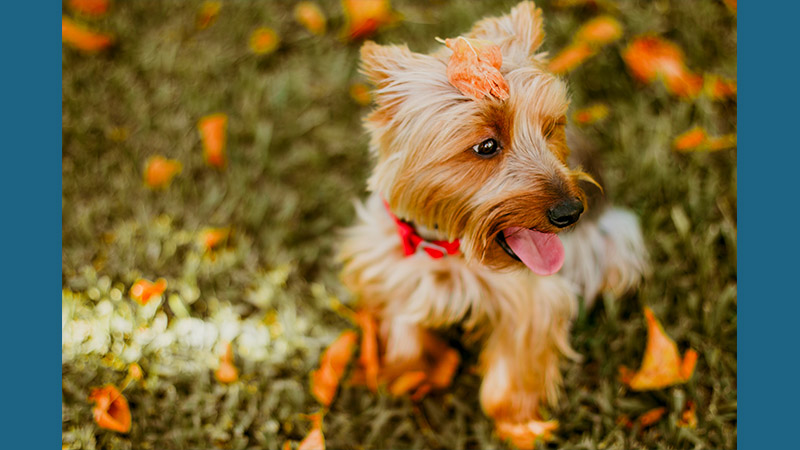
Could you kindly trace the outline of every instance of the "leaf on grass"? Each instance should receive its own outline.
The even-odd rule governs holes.
[[[735,133],[725,135],[716,137],[709,137],[706,130],[698,126],[696,126],[676,137],[673,141],[673,149],[680,152],[697,151],[717,151],[736,147],[737,143],[737,137]]]
[[[130,289],[130,296],[138,303],[144,306],[145,305],[154,298],[161,296],[167,287],[167,281],[163,278],[159,278],[156,282],[152,282],[146,279],[138,279]]]
[[[462,94],[475,100],[479,100],[486,96],[492,96],[505,101],[509,96],[509,86],[500,71],[502,64],[502,55],[500,47],[487,41],[459,37],[444,40],[445,45],[453,51],[447,65],[447,74],[450,84],[457,88]]]
[[[607,15],[603,15],[590,20],[580,27],[575,36],[575,40],[585,42],[592,45],[605,45],[619,39],[622,35],[622,26],[619,21],[612,17]]]
[[[429,359],[433,360],[433,366],[429,368],[426,382],[430,384],[433,388],[440,389],[445,388],[450,386],[460,363],[460,356],[457,350],[451,347],[444,341],[432,333],[426,333],[423,337],[423,345]]]
[[[198,122],[198,129],[201,137],[204,155],[204,159],[207,164],[219,168],[224,168],[226,164],[226,152],[225,154],[226,140],[227,115],[223,113],[216,113],[201,118]]]
[[[299,444],[297,450],[325,450],[325,441],[322,429],[322,413],[318,412],[307,416],[312,422],[312,428],[302,441]]]
[[[647,427],[652,425],[658,422],[662,418],[666,411],[666,407],[658,407],[647,411],[640,416],[638,420],[642,427]]]
[[[131,428],[131,415],[127,400],[115,386],[110,384],[100,388],[93,389],[89,397],[89,401],[96,404],[92,411],[94,420],[100,427],[122,433],[128,433]]]
[[[216,21],[222,6],[221,2],[217,1],[205,1],[199,8],[196,21],[197,28],[201,30],[210,27]]]
[[[128,372],[128,377],[131,379],[139,381],[143,378],[143,371],[141,367],[138,363],[133,363],[129,365]]]
[[[343,33],[346,38],[350,40],[365,38],[375,33],[380,28],[394,23],[399,20],[399,16],[391,10],[390,0],[344,0],[342,2],[345,18],[345,27]]]
[[[238,380],[239,372],[237,368],[234,364],[234,360],[232,346],[230,342],[226,343],[224,352],[220,357],[220,361],[219,366],[215,372],[215,378],[221,383],[227,384],[232,383]]]
[[[589,44],[585,42],[574,42],[556,55],[548,64],[548,69],[555,74],[563,74],[572,70],[581,64],[586,60],[595,54],[594,48]]]
[[[113,38],[111,35],[94,32],[78,24],[65,16],[62,16],[62,42],[80,50],[87,52],[96,52],[108,48],[113,42]]]
[[[496,421],[495,426],[497,434],[501,439],[508,440],[519,449],[533,449],[538,441],[547,441],[552,440],[554,431],[558,428],[558,421],[542,421],[532,420],[524,423],[520,423],[504,421]]]
[[[308,1],[302,1],[296,4],[294,12],[295,19],[310,32],[316,35],[323,35],[326,30],[326,18],[320,7],[316,3]]]
[[[389,388],[389,392],[394,396],[401,396],[420,386],[428,375],[423,371],[410,371],[402,374],[393,381]]]
[[[650,83],[658,79],[662,80],[667,88],[671,93],[680,97],[689,98],[696,96],[703,88],[703,77],[692,72],[685,65],[683,52],[673,43],[656,36],[645,35],[635,38],[628,46],[622,55],[625,62],[634,78],[646,83]]]
[[[665,332],[650,308],[646,307],[644,311],[648,327],[648,339],[642,364],[638,372],[633,373],[624,366],[620,367],[620,377],[624,384],[628,384],[631,389],[639,391],[658,389],[673,385],[687,382],[692,376],[697,359],[697,353],[692,350],[687,351],[682,361],[679,355],[676,344]]]
[[[277,48],[280,40],[277,34],[273,29],[265,27],[260,27],[253,31],[250,36],[249,45],[250,49],[256,54],[261,55],[265,55],[274,52]]]
[[[378,386],[378,379],[380,368],[380,364],[378,350],[377,324],[373,316],[366,309],[356,312],[355,319],[362,331],[361,346],[359,360],[359,364],[364,373],[365,383],[372,392],[377,392]]]
[[[706,77],[704,88],[705,93],[711,100],[722,100],[736,97],[737,93],[737,84],[736,80],[726,78],[715,75],[711,75]]]
[[[69,0],[68,5],[70,9],[80,14],[93,17],[101,17],[107,13],[109,6],[109,0]]]
[[[230,227],[226,227],[222,228],[205,228],[200,234],[199,239],[203,247],[207,250],[212,250],[229,238],[230,234]]]
[[[340,335],[323,353],[320,360],[320,368],[311,372],[310,380],[312,395],[324,406],[330,406],[336,393],[340,381],[353,354],[354,348],[358,338],[357,333],[351,330],[347,330]]]
[[[182,171],[182,165],[179,161],[168,159],[160,155],[156,155],[147,160],[144,173],[144,181],[147,187],[154,189],[162,189],[167,187],[171,183],[172,179]]]
[[[597,103],[578,110],[573,115],[573,120],[578,123],[584,125],[592,124],[604,119],[608,116],[610,111],[608,105],[601,103]]]
[[[685,409],[682,411],[681,416],[677,424],[678,427],[695,429],[697,426],[696,404],[693,400],[687,401]]]

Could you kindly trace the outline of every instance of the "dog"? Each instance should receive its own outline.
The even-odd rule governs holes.
[[[375,107],[364,121],[375,166],[368,180],[369,198],[356,206],[357,222],[345,231],[340,251],[343,282],[378,320],[382,364],[389,377],[430,364],[430,343],[438,330],[456,325],[464,331],[464,339],[482,343],[478,369],[482,377],[479,401],[486,414],[494,420],[499,435],[526,449],[555,428],[554,423],[541,421],[540,406],[557,402],[561,388],[560,358],[579,358],[570,346],[569,330],[581,297],[589,305],[601,292],[624,293],[633,290],[647,272],[646,251],[637,217],[630,212],[605,203],[602,194],[578,165],[592,166],[587,151],[565,126],[569,92],[564,81],[547,71],[547,54],[539,51],[544,36],[541,11],[531,2],[522,2],[504,16],[480,19],[464,37],[498,46],[503,59],[499,71],[508,86],[508,99],[487,96],[477,100],[465,95],[449,81],[447,70],[451,51],[445,46],[430,54],[415,53],[402,45],[383,46],[367,41],[361,49],[361,70],[374,86]]]

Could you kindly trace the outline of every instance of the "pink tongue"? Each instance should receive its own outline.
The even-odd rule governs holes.
[[[563,265],[565,254],[563,246],[560,240],[555,234],[543,233],[519,227],[512,227],[503,231],[507,243],[526,266],[532,271],[540,275],[550,275],[556,273]]]

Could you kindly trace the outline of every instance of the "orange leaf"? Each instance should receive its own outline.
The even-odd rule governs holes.
[[[686,404],[686,406],[677,424],[680,427],[692,428],[693,430],[697,425],[696,406],[693,401],[689,400]]]
[[[249,43],[250,49],[255,53],[261,55],[271,53],[277,49],[280,39],[275,31],[266,27],[262,27],[255,30],[251,35]]]
[[[423,383],[414,393],[411,397],[410,397],[412,401],[418,402],[433,389],[432,385],[428,383]]]
[[[161,155],[157,155],[147,159],[144,175],[144,181],[147,186],[152,189],[159,189],[166,188],[171,182],[174,177],[182,171],[182,165],[179,161],[167,159]]]
[[[97,388],[93,389],[88,400],[96,404],[92,411],[94,420],[100,427],[115,431],[122,433],[129,433],[131,426],[131,416],[127,400],[119,391],[115,386],[109,384],[101,388]]]
[[[72,10],[84,15],[96,17],[103,16],[108,11],[109,5],[109,0],[69,0],[68,5]]]
[[[217,247],[221,243],[228,239],[230,235],[230,230],[229,226],[224,228],[208,228],[202,231],[200,235],[200,241],[206,250],[211,250]]]
[[[332,402],[337,390],[340,381],[352,356],[358,337],[356,333],[351,330],[347,330],[340,335],[325,351],[322,355],[320,361],[320,368],[311,372],[311,387],[312,395],[324,406],[329,406]]]
[[[326,30],[326,17],[320,8],[316,3],[308,1],[301,1],[296,6],[294,11],[295,19],[309,31],[314,34],[319,35],[323,35]]]
[[[368,87],[363,83],[355,83],[351,85],[349,93],[352,99],[357,103],[362,106],[367,106],[371,103],[372,99],[371,94]]]
[[[146,305],[152,298],[161,296],[167,287],[166,279],[160,278],[154,283],[144,279],[140,279],[131,287],[130,292],[131,297],[137,302],[142,305]]]
[[[674,139],[673,144],[673,149],[680,151],[685,151],[695,149],[700,147],[707,143],[708,137],[706,131],[701,127],[697,126],[683,133]]]
[[[143,371],[141,367],[138,363],[133,363],[129,365],[128,374],[129,377],[134,380],[141,380],[143,377]]]
[[[297,450],[325,450],[325,442],[322,430],[322,413],[316,413],[308,416],[312,423],[312,428],[303,440],[300,442]]]
[[[623,53],[623,58],[633,76],[642,82],[649,83],[661,78],[670,92],[681,97],[692,97],[698,94],[703,86],[703,77],[693,73],[685,66],[683,53],[675,44],[655,36],[639,36],[632,41]]]
[[[573,114],[573,118],[577,123],[585,125],[594,123],[607,117],[610,111],[607,105],[601,103],[597,103],[578,110]]]
[[[427,376],[424,371],[412,371],[401,374],[390,386],[388,391],[395,396],[401,396],[420,386]]]
[[[559,53],[549,62],[548,69],[555,74],[563,74],[572,70],[589,58],[595,54],[595,50],[586,42],[580,41],[572,44],[565,48]]]
[[[220,382],[226,384],[237,381],[239,373],[234,363],[232,346],[229,341],[225,346],[225,350],[220,357],[220,363],[218,368],[215,372],[215,378]]]
[[[644,413],[639,417],[639,421],[642,427],[647,427],[654,424],[660,420],[666,411],[666,407],[659,407],[650,410]]]
[[[359,359],[359,365],[364,369],[365,382],[367,386],[372,392],[376,392],[378,388],[378,378],[380,367],[378,351],[378,346],[377,327],[375,319],[365,309],[356,313],[355,319],[362,331],[361,349]]]
[[[685,360],[681,362],[675,342],[666,334],[650,308],[646,307],[644,311],[648,327],[648,339],[641,367],[638,372],[632,375],[627,383],[632,389],[637,391],[657,389],[680,383],[685,383],[692,375],[697,356],[695,352],[688,352]]]
[[[79,25],[67,17],[62,16],[62,42],[85,52],[94,52],[102,50],[110,46],[113,42],[113,38],[109,35],[91,31]]]
[[[511,441],[515,446],[521,449],[532,449],[538,440],[548,441],[553,438],[552,434],[558,427],[558,421],[542,421],[532,420],[524,423],[520,423],[504,421],[499,421],[495,423],[495,428],[498,436],[502,439]]]
[[[205,1],[200,7],[198,11],[196,23],[198,29],[205,29],[211,26],[216,20],[222,5],[219,1]]]
[[[446,388],[450,385],[460,363],[460,354],[454,349],[448,347],[444,352],[440,354],[435,363],[428,374],[427,381],[434,387],[438,389]]]
[[[575,37],[576,41],[580,41],[595,45],[604,45],[614,41],[620,38],[622,34],[622,26],[616,19],[608,15],[604,15],[593,19],[585,23],[577,32]]]
[[[708,148],[710,151],[714,151],[726,149],[736,147],[737,143],[737,137],[735,133],[729,134],[718,137],[713,137],[709,139],[708,144]]]
[[[351,40],[361,39],[369,36],[376,32],[380,27],[392,24],[397,20],[397,15],[392,12],[389,0],[343,0],[342,3],[346,22],[344,32],[345,36]]]
[[[446,39],[444,44],[454,52],[448,61],[447,70],[448,81],[464,95],[478,101],[485,96],[493,96],[501,100],[506,100],[509,96],[509,86],[500,71],[502,64],[502,54],[499,46],[483,41],[460,37],[453,39]]]
[[[729,79],[713,75],[712,75],[707,77],[704,88],[706,95],[713,100],[721,100],[737,96],[737,85],[736,80]]]
[[[200,133],[204,152],[204,158],[207,164],[220,168],[226,167],[226,155],[225,151],[226,143],[227,116],[223,113],[217,113],[201,118],[198,123],[198,129]]]

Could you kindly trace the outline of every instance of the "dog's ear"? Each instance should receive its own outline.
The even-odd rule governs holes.
[[[483,19],[475,24],[467,37],[491,41],[500,46],[505,60],[512,61],[518,64],[528,64],[542,43],[545,34],[543,28],[541,9],[537,8],[533,2],[525,1],[513,8],[507,15]]]

